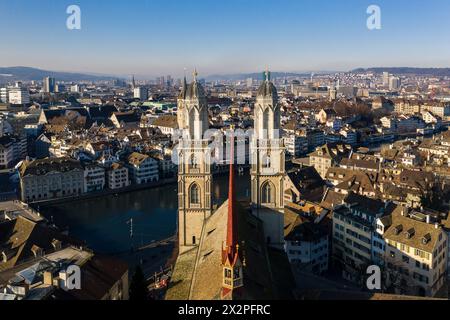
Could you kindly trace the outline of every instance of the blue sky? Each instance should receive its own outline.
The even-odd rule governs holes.
[[[221,0],[114,0],[0,0],[0,29],[2,33],[0,44],[0,66],[24,65],[56,70],[89,72],[111,74],[152,76],[168,74],[179,76],[185,67],[191,69],[195,66],[203,74],[252,72],[262,70],[267,66],[274,71],[348,70],[357,67],[384,66],[450,67],[450,0]],[[369,31],[366,26],[367,15],[366,10],[371,3],[380,6],[382,17],[382,30]],[[81,7],[81,30],[67,30],[66,25],[66,9],[71,3]]]

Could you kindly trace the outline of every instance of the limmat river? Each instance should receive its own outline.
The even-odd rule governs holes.
[[[131,246],[136,247],[173,236],[176,231],[178,202],[177,195],[177,183],[154,188],[98,198],[71,202],[43,207],[39,209],[44,216],[61,228],[68,228],[69,235],[78,239],[85,241],[88,246],[97,252],[104,253],[115,253],[129,250]],[[220,205],[228,198],[228,174],[214,176],[213,185],[214,202]],[[236,175],[235,184],[237,197],[250,197],[250,178],[247,170],[242,176]],[[133,218],[133,238],[130,237],[131,227],[129,222]]]

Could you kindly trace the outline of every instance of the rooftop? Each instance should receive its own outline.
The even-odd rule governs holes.
[[[414,219],[411,218],[406,215],[405,207],[398,206],[392,213],[392,223],[384,235],[386,239],[404,244],[424,251],[430,253],[432,253],[439,240],[438,238],[442,230],[439,225],[431,224]],[[410,233],[408,237],[406,231]],[[426,239],[426,241],[422,240]]]

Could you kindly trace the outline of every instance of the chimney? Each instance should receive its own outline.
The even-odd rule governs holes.
[[[53,286],[53,275],[51,271],[46,271],[43,276],[44,278],[43,282],[45,286],[46,285]]]
[[[408,211],[408,208],[407,207],[403,207],[401,213],[402,216],[406,216]]]

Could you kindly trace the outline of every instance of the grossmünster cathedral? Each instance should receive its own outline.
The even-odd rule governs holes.
[[[285,154],[283,141],[278,135],[280,127],[280,113],[276,88],[270,80],[270,73],[267,71],[263,82],[258,90],[254,113],[254,133],[251,140],[251,201],[241,199],[235,194],[234,177],[234,140],[231,145],[228,199],[215,210],[213,208],[212,190],[211,151],[208,146],[210,141],[203,140],[203,134],[209,127],[208,110],[205,92],[195,72],[192,83],[187,84],[185,79],[178,100],[178,127],[185,133],[178,146],[178,255],[166,296],[170,300],[245,300],[292,299],[294,282],[288,259],[283,249],[284,220],[283,183],[285,171]]]

